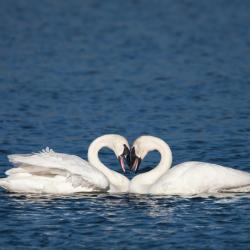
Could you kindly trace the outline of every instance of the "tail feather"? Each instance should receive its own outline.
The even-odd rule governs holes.
[[[9,160],[13,165],[14,163],[14,166],[18,166],[24,162],[27,161],[28,157],[32,156],[32,154],[11,154],[13,155],[9,155],[7,156]]]
[[[0,187],[1,187],[5,189],[9,188],[8,187],[8,183],[5,178],[1,178],[3,179],[0,179]]]
[[[221,191],[226,193],[228,193],[226,192],[231,193],[249,193],[250,191],[250,184],[245,186],[228,189],[224,190]]]
[[[20,167],[14,167],[16,168],[12,168],[6,171],[5,174],[8,176],[16,174],[28,172],[26,170]]]

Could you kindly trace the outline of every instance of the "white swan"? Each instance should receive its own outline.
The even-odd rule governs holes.
[[[190,195],[205,193],[228,192],[250,192],[250,173],[230,168],[208,163],[198,162],[186,162],[178,165],[170,169],[172,162],[172,154],[168,145],[161,139],[151,136],[140,136],[134,143],[131,149],[130,164],[132,170],[137,171],[141,161],[149,151],[158,150],[161,156],[160,163],[155,168],[148,172],[135,176],[130,183],[130,193],[151,194],[185,194]]]
[[[125,170],[125,166],[124,161],[129,153],[128,142],[124,137],[110,134],[102,136],[93,141],[89,147],[88,154],[89,163],[77,156],[59,153],[57,153],[48,148],[39,153],[27,154],[16,154],[7,156],[9,159],[16,167],[5,172],[8,177],[0,179],[0,186],[12,192],[33,193],[63,194],[67,194],[79,192],[107,191],[110,192],[128,192],[129,181],[126,177],[110,169],[100,162],[98,155],[99,150],[104,147],[107,147],[114,151],[119,160],[119,161],[124,172]]]

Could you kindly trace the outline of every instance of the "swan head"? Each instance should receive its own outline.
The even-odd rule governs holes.
[[[149,136],[141,136],[135,140],[130,150],[130,157],[129,164],[128,164],[130,169],[136,173],[138,170],[141,162],[145,157],[149,151],[152,151],[156,149],[156,144],[157,142],[155,138],[157,137]]]
[[[88,151],[88,161],[94,166],[102,171],[104,166],[106,170],[107,168],[100,160],[98,156],[99,151],[103,148],[108,148],[114,152],[118,160],[123,172],[125,172],[125,164],[129,165],[130,163],[130,153],[128,141],[122,136],[115,134],[107,134],[99,137],[94,140],[90,145]]]
[[[107,135],[108,138],[107,138],[109,142],[111,142],[110,148],[113,150],[116,156],[123,171],[125,174],[126,169],[125,164],[129,165],[130,163],[130,151],[128,142],[123,136],[117,135]]]

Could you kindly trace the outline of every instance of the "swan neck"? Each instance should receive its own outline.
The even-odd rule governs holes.
[[[155,168],[156,169],[161,172],[164,173],[169,169],[170,169],[172,162],[172,153],[170,147],[169,148],[168,144],[164,143],[165,145],[158,148],[158,152],[160,153],[161,159],[159,163]]]
[[[110,150],[113,150],[112,145],[110,145],[108,141],[101,137],[99,137],[90,144],[88,151],[88,160],[92,165],[103,173],[110,179],[113,171],[108,168],[100,161],[99,156],[99,152],[102,148],[107,147],[112,149]]]
[[[119,173],[110,169],[103,164],[100,160],[98,154],[100,150],[104,147],[106,147],[114,151],[114,145],[112,139],[112,137],[106,136],[101,136],[92,142],[89,147],[88,154],[88,160],[91,165],[92,165],[104,174],[108,179],[110,183],[110,191],[113,192],[121,191],[124,192],[128,190],[128,184],[129,182],[127,178]]]
[[[135,177],[135,181],[141,184],[147,185],[149,186],[155,183],[162,175],[166,173],[171,166],[172,162],[172,153],[168,144],[163,141],[159,139],[155,139],[154,144],[150,151],[151,151],[155,150],[159,152],[161,158],[159,164],[153,169],[148,172],[139,175]]]

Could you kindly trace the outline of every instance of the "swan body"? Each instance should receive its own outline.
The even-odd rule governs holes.
[[[158,138],[150,136],[140,136],[134,143],[131,152],[134,150],[134,156],[131,157],[134,170],[137,170],[139,161],[137,159],[143,159],[149,151],[158,150],[161,155],[161,160],[158,166],[146,173],[140,174],[136,176],[131,180],[130,187],[130,193],[151,194],[182,195],[190,195],[206,193],[229,192],[250,192],[250,173],[214,164],[199,162],[186,162],[175,166],[170,169],[172,162],[172,154],[170,148],[165,142]]]
[[[226,192],[235,191],[240,192],[244,190],[248,186],[250,192],[250,174],[242,171],[214,164],[207,163],[201,162],[185,162],[185,163],[177,165],[171,169],[165,174],[155,183],[149,188],[149,193],[160,194],[194,194],[207,193]]]
[[[12,192],[33,193],[67,194],[82,192],[120,192],[127,191],[129,182],[126,177],[116,172],[109,169],[100,162],[98,156],[98,151],[103,147],[108,147],[113,149],[117,156],[121,156],[124,149],[124,145],[128,145],[127,141],[125,138],[118,135],[105,135],[98,138],[91,143],[88,153],[89,157],[89,162],[77,156],[59,153],[57,153],[48,148],[39,153],[29,154],[16,154],[8,156],[10,162],[14,164],[15,168],[11,168],[5,172],[8,177],[0,179],[0,186]],[[119,178],[122,180],[119,183]],[[96,154],[95,156],[91,154]]]

